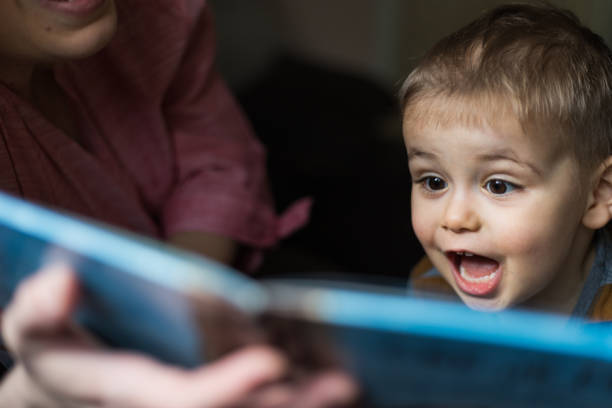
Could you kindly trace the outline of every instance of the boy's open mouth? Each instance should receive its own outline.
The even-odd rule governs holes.
[[[473,253],[465,251],[447,251],[446,255],[452,266],[453,275],[457,284],[461,290],[471,295],[484,296],[491,294],[497,287],[501,280],[502,272],[499,262],[489,258]]]

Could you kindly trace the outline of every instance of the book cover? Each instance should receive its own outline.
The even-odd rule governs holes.
[[[77,273],[83,293],[74,318],[111,346],[146,353],[168,363],[191,367],[203,364],[242,344],[254,341],[269,341],[286,351],[296,366],[314,370],[334,366],[345,370],[357,380],[363,391],[364,407],[441,406],[472,407],[606,407],[612,400],[612,335],[607,325],[588,323],[559,316],[515,310],[493,313],[475,312],[458,303],[432,299],[418,298],[377,286],[289,279],[256,281],[214,261],[121,230],[46,208],[0,193],[0,307],[6,305],[21,280],[48,262],[69,263]]]

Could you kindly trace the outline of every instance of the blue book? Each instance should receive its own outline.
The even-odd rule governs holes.
[[[314,368],[337,366],[349,372],[362,386],[365,407],[441,406],[472,407],[607,407],[612,401],[612,333],[606,325],[588,323],[553,315],[516,310],[493,313],[475,312],[458,303],[413,297],[375,286],[287,279],[256,281],[214,261],[118,229],[52,210],[0,193],[0,307],[7,304],[20,281],[49,262],[70,263],[77,273],[83,294],[74,318],[111,346],[146,353],[168,363],[191,367],[203,364],[244,343],[264,339],[286,350],[296,365]]]

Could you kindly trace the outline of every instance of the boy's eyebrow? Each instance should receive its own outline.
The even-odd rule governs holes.
[[[428,152],[423,151],[412,147],[408,147],[410,148],[407,148],[407,155],[409,160],[416,157],[422,157],[432,159],[437,157],[435,154]]]
[[[501,149],[501,150],[480,154],[476,157],[481,161],[488,162],[503,160],[507,160],[513,162],[522,167],[526,167],[530,170],[541,176],[541,172],[537,166],[529,162],[519,160],[514,152],[508,149]],[[407,151],[408,160],[418,157],[429,159],[436,159],[437,155],[433,153],[424,151],[410,146]]]
[[[533,164],[529,162],[520,160],[518,159],[512,150],[503,149],[501,150],[482,154],[478,155],[478,159],[482,161],[490,161],[507,160],[513,162],[522,167],[526,167],[535,173],[539,175],[541,174],[540,170]]]

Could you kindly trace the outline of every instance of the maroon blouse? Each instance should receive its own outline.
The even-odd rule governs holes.
[[[222,234],[254,248],[268,248],[307,220],[310,201],[300,200],[280,217],[276,215],[266,182],[265,151],[256,139],[242,113],[214,68],[214,39],[211,15],[203,0],[153,0],[143,3],[136,0],[117,0],[119,23],[117,34],[106,48],[92,57],[56,67],[54,76],[72,100],[78,116],[81,143],[76,142],[48,121],[28,103],[0,83],[0,188],[30,200],[77,213],[148,235],[163,238],[179,231],[203,230]]]

